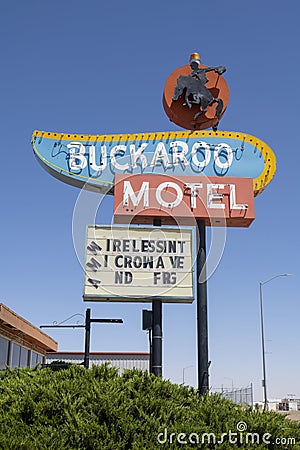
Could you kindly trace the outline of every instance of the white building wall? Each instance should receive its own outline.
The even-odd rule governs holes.
[[[292,411],[297,411],[298,409],[298,407],[297,402],[294,402],[290,401],[289,404],[289,410]]]

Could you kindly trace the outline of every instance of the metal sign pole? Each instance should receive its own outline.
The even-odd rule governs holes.
[[[152,373],[157,376],[162,376],[162,302],[159,300],[153,300],[152,303],[153,325],[152,332]]]
[[[152,329],[149,329],[149,359],[149,373],[153,373],[152,364],[152,356],[153,352],[152,347]]]
[[[209,371],[208,350],[208,331],[207,308],[207,292],[206,269],[206,234],[205,223],[202,219],[197,221],[198,231],[198,238],[197,269],[197,333],[198,355],[198,391],[199,395],[205,394],[209,388],[209,384],[208,380],[209,376],[208,371]]]
[[[162,376],[162,304],[161,300],[152,300],[152,341],[151,364],[151,371],[154,375],[158,376]],[[161,227],[161,219],[154,218],[153,222],[153,226],[157,227]]]
[[[89,308],[88,307],[86,311],[85,326],[85,347],[84,362],[84,366],[87,370],[89,368],[90,352],[90,339],[91,319],[91,309]]]

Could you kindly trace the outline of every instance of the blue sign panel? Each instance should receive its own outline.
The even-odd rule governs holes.
[[[104,193],[109,192],[113,194],[114,179],[115,173],[130,174],[162,174],[176,176],[209,176],[254,178],[254,194],[258,195],[271,180],[276,170],[276,162],[274,153],[267,145],[259,139],[243,133],[214,131],[174,132],[166,132],[112,135],[77,135],[34,131],[32,138],[32,144],[36,156],[45,169],[54,176],[67,183],[80,187],[84,186]]]

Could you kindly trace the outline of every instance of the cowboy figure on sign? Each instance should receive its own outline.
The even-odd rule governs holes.
[[[185,89],[185,101],[182,106],[187,106],[191,109],[193,104],[197,104],[201,108],[199,112],[195,114],[194,119],[195,120],[207,111],[207,107],[217,102],[216,117],[220,119],[223,107],[223,103],[222,99],[214,97],[210,91],[205,85],[208,81],[206,74],[207,72],[214,71],[220,75],[224,73],[227,69],[223,66],[211,67],[200,67],[200,57],[198,53],[194,53],[190,55],[190,66],[192,70],[191,74],[187,76],[183,75],[179,76],[174,90],[173,101],[176,101],[182,95]]]

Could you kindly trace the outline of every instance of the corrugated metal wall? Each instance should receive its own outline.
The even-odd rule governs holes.
[[[120,374],[125,369],[132,369],[134,368],[147,371],[149,370],[149,354],[145,353],[111,353],[113,354],[105,353],[98,353],[94,352],[90,354],[90,367],[93,365],[100,365],[106,362],[110,362],[112,366],[114,366],[120,369]],[[49,364],[54,361],[63,361],[78,364],[82,363],[84,358],[84,353],[59,352],[57,353],[50,353],[46,355],[46,363]]]

